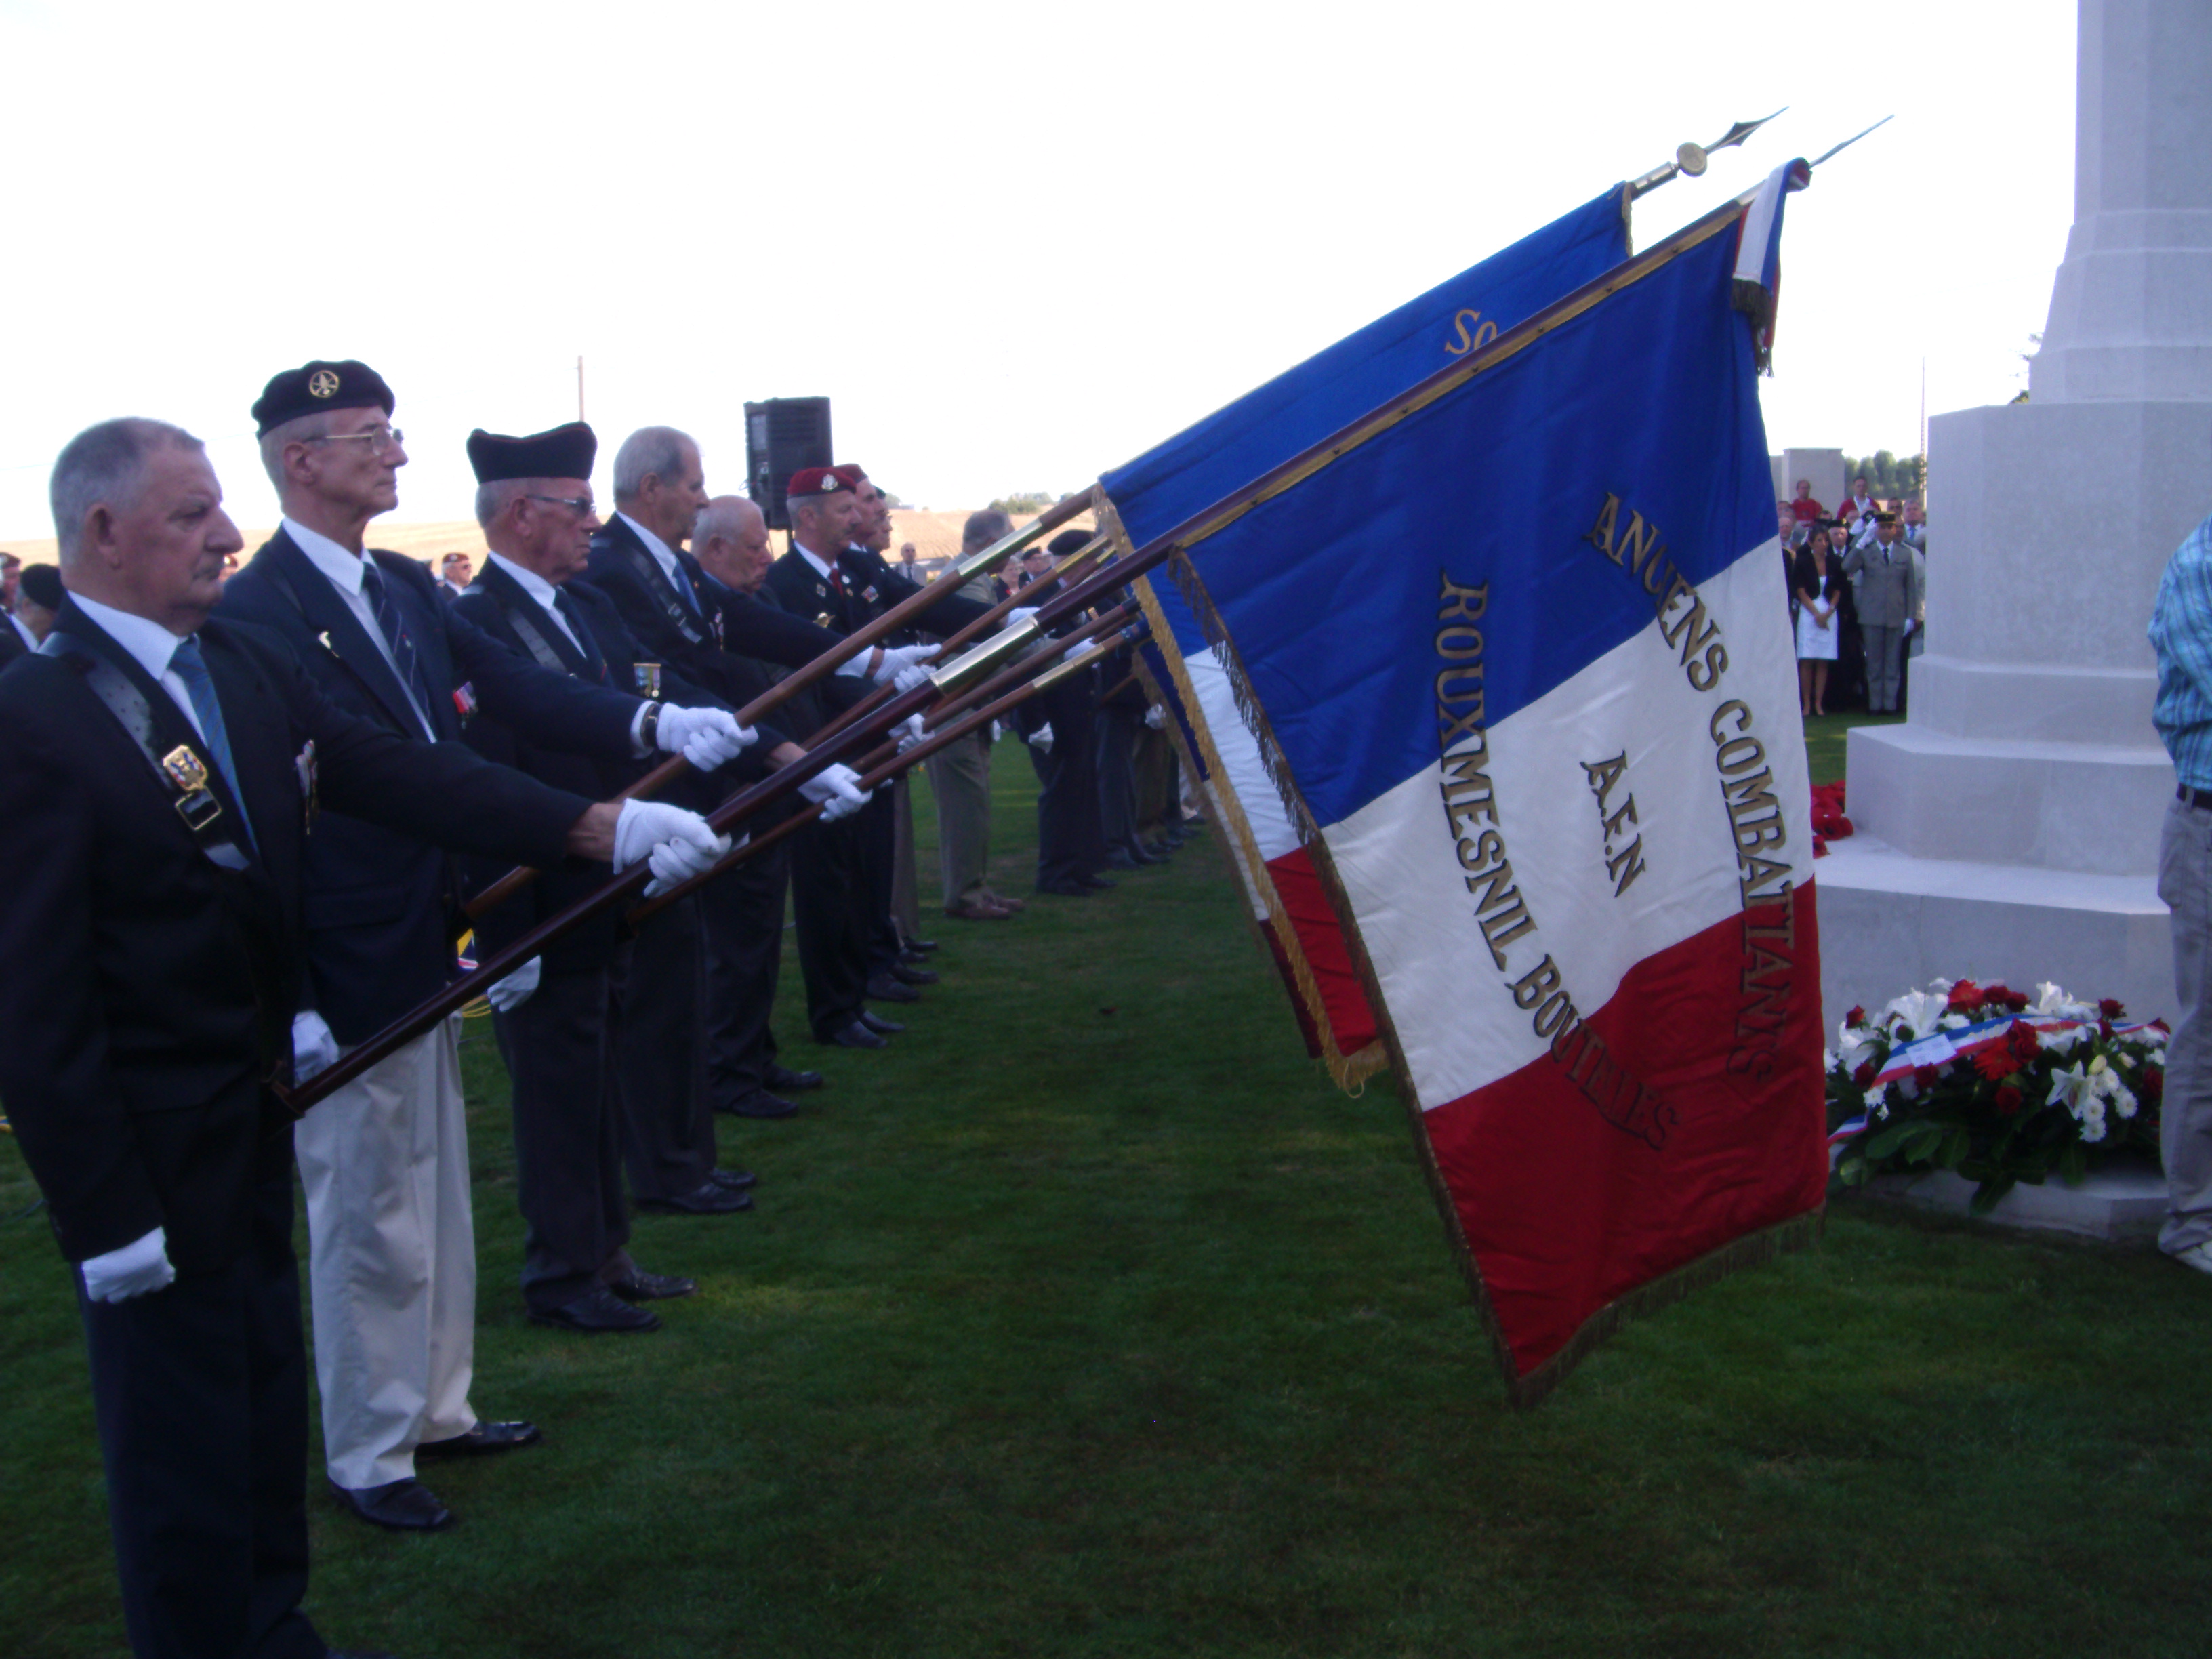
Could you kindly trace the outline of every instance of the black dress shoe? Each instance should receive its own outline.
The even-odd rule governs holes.
[[[922,986],[939,983],[941,977],[933,970],[927,968],[910,965],[903,962],[895,963],[890,970],[890,975],[901,982],[909,986]]]
[[[906,938],[902,942],[907,951],[925,954],[933,953],[940,948],[940,941],[915,938]]]
[[[749,1209],[751,1206],[750,1195],[741,1191],[734,1191],[709,1178],[688,1193],[670,1196],[638,1199],[636,1208],[652,1212],[701,1215],[724,1214]]]
[[[395,1656],[385,1650],[343,1650],[328,1649],[326,1652],[326,1659],[395,1659]]]
[[[860,1021],[867,1030],[883,1037],[903,1032],[908,1028],[902,1024],[891,1020],[864,1009],[859,1017]]]
[[[486,1455],[538,1443],[543,1437],[538,1426],[526,1421],[499,1422],[479,1421],[471,1430],[462,1435],[417,1444],[415,1454],[417,1459]]]
[[[1092,895],[1093,886],[1073,880],[1050,884],[1040,884],[1036,890],[1038,893],[1073,897],[1087,897]]]
[[[893,977],[890,972],[884,972],[871,977],[866,985],[866,994],[875,1000],[907,1003],[919,1002],[921,999],[918,992]]]
[[[762,1089],[728,1104],[718,1106],[718,1109],[730,1115],[758,1119],[776,1119],[787,1117],[796,1114],[798,1109],[793,1103]]]
[[[605,1287],[626,1303],[632,1304],[688,1297],[696,1292],[696,1282],[690,1278],[658,1274],[633,1267],[626,1275],[604,1281]]]
[[[752,1172],[737,1168],[717,1168],[709,1171],[709,1181],[732,1192],[748,1189],[757,1185],[757,1178]]]
[[[1139,867],[1139,860],[1130,851],[1122,848],[1115,848],[1108,854],[1106,864],[1109,868],[1132,872]]]
[[[361,1518],[380,1527],[399,1531],[441,1531],[453,1525],[454,1517],[418,1480],[409,1478],[357,1491],[344,1488],[333,1480],[328,1481],[329,1488],[342,1506]]]
[[[1080,884],[1093,890],[1103,890],[1116,887],[1119,883],[1110,878],[1093,874],[1077,878]]]
[[[823,1085],[824,1079],[822,1073],[812,1071],[796,1071],[772,1063],[767,1069],[764,1082],[768,1089],[786,1093],[818,1089]]]
[[[878,1049],[890,1046],[885,1039],[871,1030],[858,1018],[826,1037],[817,1039],[825,1044],[849,1048]]]
[[[645,1333],[660,1328],[661,1320],[648,1310],[634,1307],[603,1285],[595,1285],[574,1300],[552,1310],[532,1310],[527,1316],[532,1323],[589,1334]]]

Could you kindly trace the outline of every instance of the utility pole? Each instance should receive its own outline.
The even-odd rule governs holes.
[[[584,358],[580,353],[576,361],[576,371],[578,408],[577,418],[580,422],[586,419],[585,410]]]

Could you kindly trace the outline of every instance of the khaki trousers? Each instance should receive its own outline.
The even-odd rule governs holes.
[[[467,1401],[472,1372],[476,1281],[468,1152],[458,1050],[460,1018],[453,1016],[312,1108],[295,1129],[295,1148],[307,1206],[313,1344],[330,1478],[356,1491],[413,1476],[416,1445],[465,1433],[477,1421]]]
[[[927,762],[939,816],[942,903],[949,910],[978,898],[986,886],[990,821],[989,750],[987,732],[978,732],[947,746]]]
[[[2161,1112],[2161,1151],[2169,1190],[2169,1208],[2160,1232],[2160,1248],[2172,1255],[2212,1239],[2212,1026],[2208,1026],[2207,995],[2212,993],[2212,811],[2176,800],[2168,805],[2161,837],[2159,896],[2171,907],[2177,1011],[2166,1050]]]

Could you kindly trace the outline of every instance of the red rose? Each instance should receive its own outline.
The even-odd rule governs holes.
[[[1938,1072],[1936,1066],[1930,1065],[1922,1065],[1915,1068],[1912,1076],[1917,1089],[1923,1091],[1932,1088],[1938,1080]]]
[[[1879,1072],[1876,1064],[1872,1059],[1861,1062],[1852,1074],[1852,1080],[1855,1085],[1863,1090],[1871,1084]]]
[[[2040,1051],[2040,1042],[2035,1029],[2025,1021],[2014,1021],[2008,1030],[2005,1045],[2014,1060],[2022,1066],[2032,1061]]]
[[[2029,1006],[2030,1000],[2026,994],[2008,990],[2003,1000],[2006,1006],[2010,1012],[2018,1012],[2023,1011]]]
[[[2123,1004],[2118,999],[2101,999],[2098,1006],[2100,1012],[2106,1020],[2118,1020],[2123,1017],[2125,1011]]]
[[[1861,1027],[1865,1024],[1865,1012],[1863,1006],[1855,1005],[1848,1012],[1845,1018],[1845,1026],[1855,1029]]]
[[[2016,1086],[2008,1083],[2000,1085],[1995,1091],[1992,1103],[1998,1113],[2008,1116],[2017,1114],[2023,1102],[2022,1091]]]
[[[2137,1091],[2144,1100],[2155,1103],[2162,1099],[2163,1085],[2163,1067],[2157,1065],[2146,1065],[2142,1071],[2140,1087]]]
[[[1992,982],[1983,988],[1983,998],[1985,1002],[1991,1005],[2006,1005],[2012,994],[2008,987],[2001,982]]]
[[[1972,981],[1961,980],[1952,987],[1948,1001],[1949,1009],[1955,1012],[1977,1006],[1983,1000],[1983,993]]]
[[[2114,1036],[2114,1029],[2109,1018],[2100,1020],[2099,1030],[2100,1038],[2109,1041]]]

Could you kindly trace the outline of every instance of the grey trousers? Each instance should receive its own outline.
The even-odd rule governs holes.
[[[985,888],[990,823],[989,748],[987,733],[979,732],[947,746],[927,762],[939,816],[942,902],[949,910],[978,897]]]
[[[1866,624],[1861,627],[1866,657],[1870,712],[1897,712],[1904,637],[1901,625],[1887,626]]]
[[[895,834],[891,915],[902,939],[911,939],[921,935],[914,835],[914,823],[909,775],[901,774],[894,783]]]
[[[2161,1150],[2169,1189],[2168,1212],[2160,1233],[2160,1249],[2172,1255],[2212,1239],[2212,1022],[2208,1022],[2207,996],[2212,993],[2212,902],[2208,902],[2208,886],[2212,884],[2212,811],[2176,800],[2168,805],[2161,840],[2158,894],[2171,908],[2177,1000],[2176,1015],[2167,1048],[2161,1111]]]

